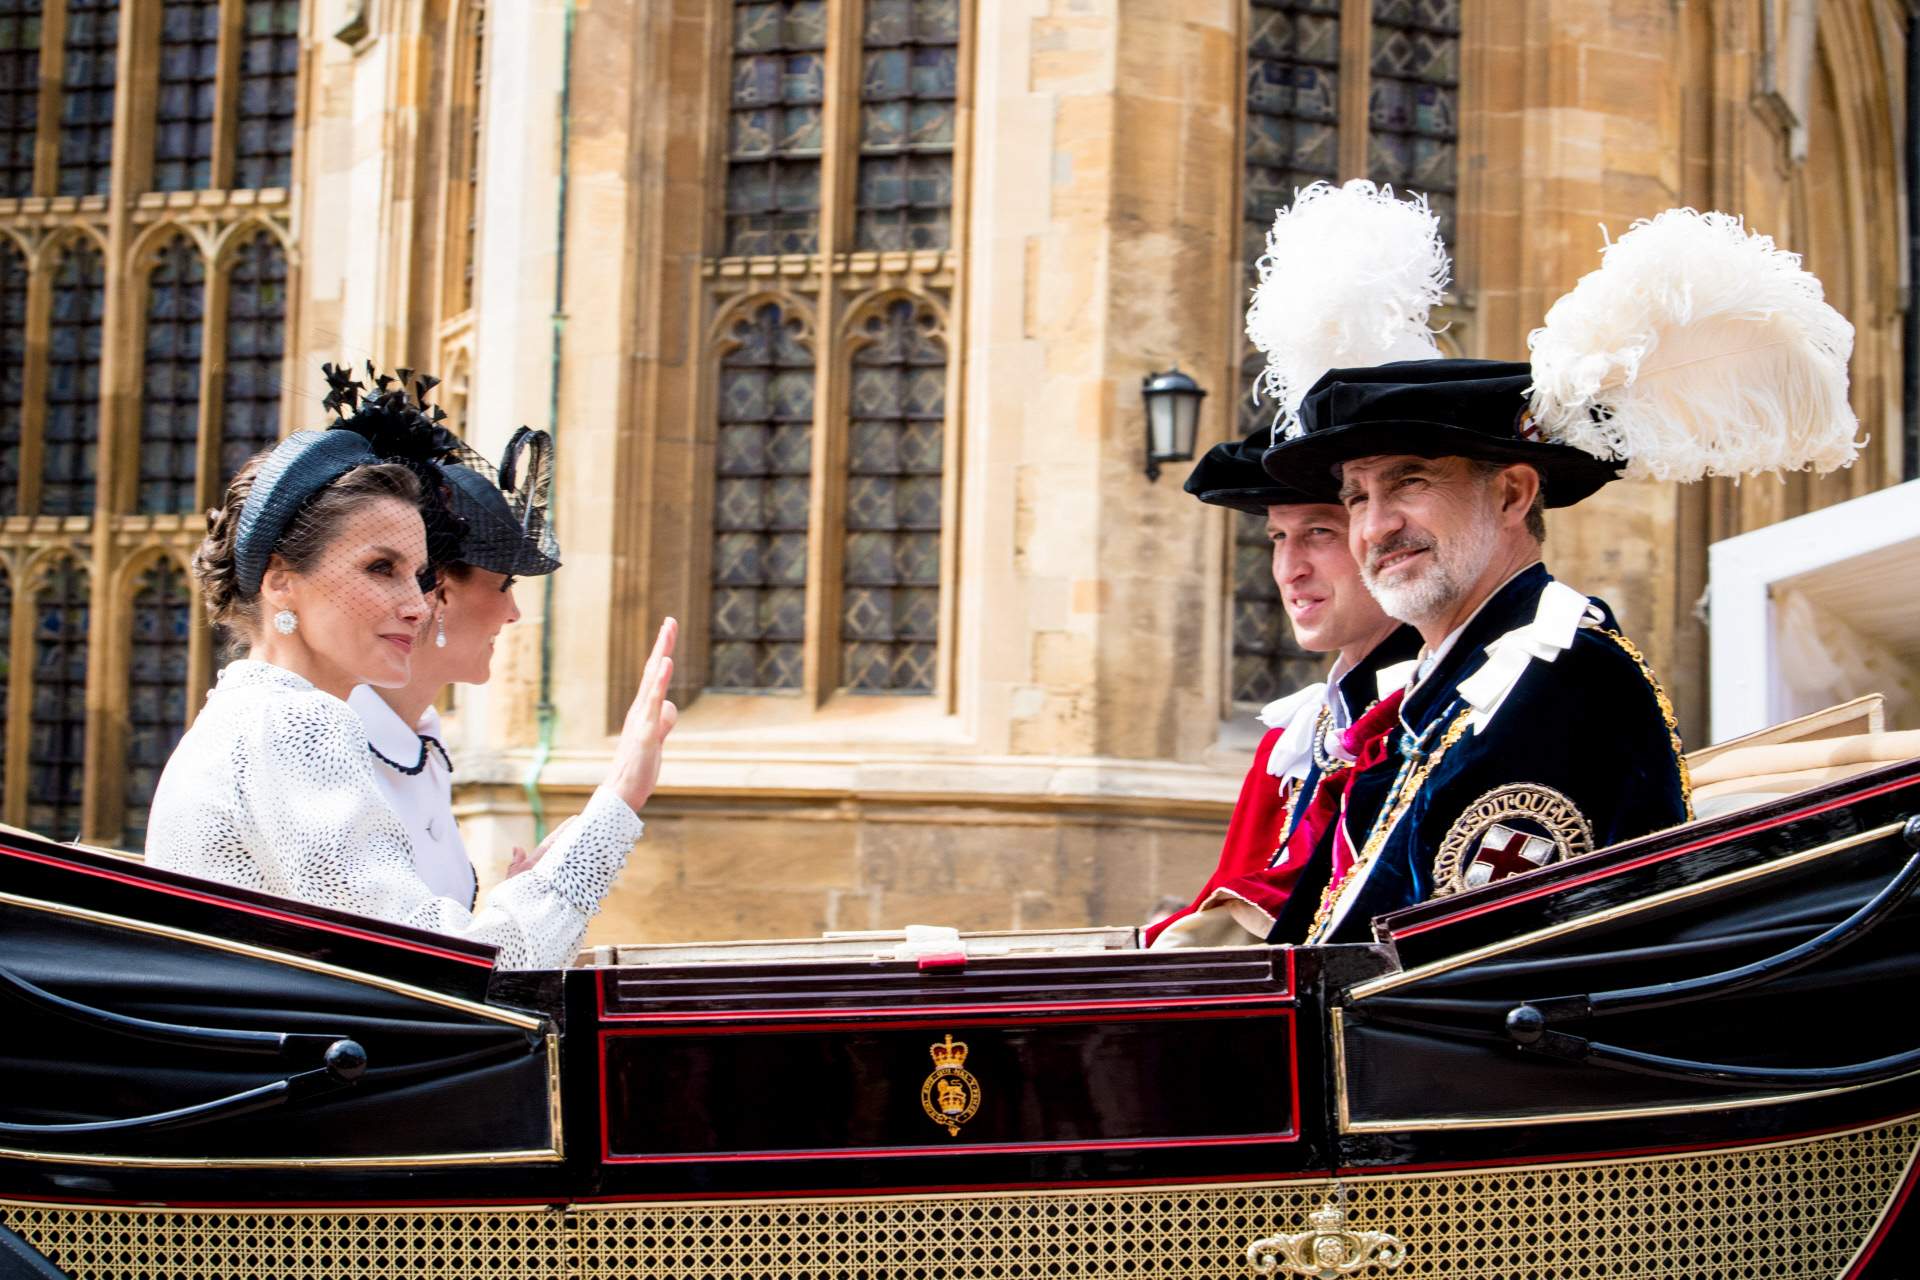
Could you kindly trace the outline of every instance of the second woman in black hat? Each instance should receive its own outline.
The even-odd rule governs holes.
[[[513,590],[518,579],[546,575],[559,567],[559,548],[545,515],[551,475],[550,437],[522,428],[513,437],[497,470],[475,454],[439,464],[460,532],[454,558],[438,567],[407,684],[397,687],[358,686],[347,699],[366,727],[377,782],[410,833],[417,872],[442,895],[473,901],[478,879],[452,812],[453,762],[445,747],[437,703],[452,683],[480,685],[488,683],[498,635],[521,616]],[[505,875],[513,877],[539,860],[516,848]]]

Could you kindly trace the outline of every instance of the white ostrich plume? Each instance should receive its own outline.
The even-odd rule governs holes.
[[[1338,187],[1319,181],[1296,193],[1293,205],[1278,212],[1257,265],[1258,279],[1246,317],[1246,335],[1268,361],[1255,386],[1278,404],[1275,437],[1298,432],[1297,410],[1308,389],[1330,369],[1437,357],[1439,352],[1427,322],[1430,309],[1442,301],[1450,266],[1437,217],[1420,194],[1397,200],[1391,188],[1356,179]]]
[[[1826,472],[1852,463],[1861,444],[1846,390],[1853,326],[1824,299],[1820,281],[1768,236],[1748,233],[1736,215],[1674,208],[1639,223],[1603,250],[1602,263],[1549,309],[1545,325],[1531,334],[1532,414],[1543,435],[1605,459],[1627,459],[1626,477],[1681,481],[1805,468]]]

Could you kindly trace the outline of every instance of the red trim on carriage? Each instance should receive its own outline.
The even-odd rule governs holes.
[[[172,896],[226,908],[246,914],[290,923],[324,932],[490,969],[494,967],[492,948],[480,948],[478,953],[435,945],[405,937],[342,924],[320,917],[277,909],[239,899],[166,883],[154,878],[115,871],[80,861],[53,857],[0,844],[0,855],[5,855]]]

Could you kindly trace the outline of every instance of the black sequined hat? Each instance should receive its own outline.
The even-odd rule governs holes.
[[[1603,460],[1580,449],[1543,440],[1528,410],[1533,375],[1526,363],[1463,359],[1433,359],[1389,363],[1370,367],[1329,370],[1310,388],[1301,405],[1299,433],[1264,452],[1264,471],[1317,494],[1316,501],[1334,501],[1338,494],[1338,464],[1364,457],[1405,454],[1427,458],[1462,457],[1504,464],[1525,463],[1539,471],[1544,505],[1558,508],[1578,503],[1618,476],[1624,462]]]
[[[1271,441],[1271,431],[1263,425],[1241,440],[1229,440],[1211,447],[1195,464],[1182,487],[1202,502],[1263,516],[1270,506],[1326,501],[1270,476],[1261,463]]]

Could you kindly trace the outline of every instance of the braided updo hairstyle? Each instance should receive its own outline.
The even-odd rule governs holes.
[[[212,623],[226,631],[228,649],[235,656],[245,655],[252,637],[262,625],[259,593],[244,594],[239,586],[235,554],[241,515],[259,469],[272,451],[271,447],[250,457],[228,486],[223,505],[207,512],[207,535],[196,550],[191,567]],[[395,498],[417,507],[421,496],[420,482],[411,470],[399,464],[381,463],[354,467],[318,491],[301,510],[271,552],[296,572],[308,572],[334,539],[345,517],[368,499]]]

